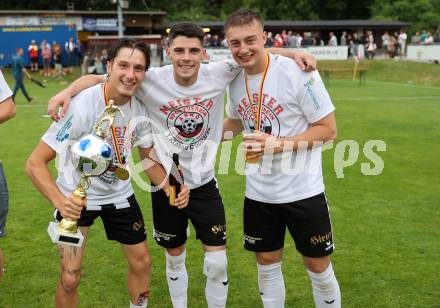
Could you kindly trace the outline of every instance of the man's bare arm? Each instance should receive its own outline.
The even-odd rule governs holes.
[[[228,117],[224,119],[223,127],[222,140],[230,139],[236,136],[242,132],[243,131],[243,127],[242,122],[240,119],[236,119],[228,118]],[[232,132],[232,136],[228,135],[228,132]]]
[[[4,101],[0,103],[0,124],[14,117],[16,113],[16,109],[12,97],[9,97]]]
[[[71,196],[67,197],[60,191],[53,178],[49,170],[48,165],[56,156],[56,152],[41,140],[26,162],[26,170],[27,174],[37,188],[47,200],[51,202],[54,207],[58,209],[64,218],[79,219],[82,210],[85,205],[85,200],[76,199]]]
[[[70,102],[71,98],[73,97],[83,90],[105,81],[105,75],[85,75],[75,80],[71,85],[54,96],[49,100],[48,105],[48,113],[54,121],[58,121],[60,117],[63,117],[68,109]],[[58,106],[64,107],[60,110],[60,114],[58,116],[57,110]]]
[[[311,54],[309,53],[296,50],[289,49],[283,48],[277,48],[271,47],[273,48],[268,48],[267,51],[273,54],[275,54],[287,57],[294,59],[295,61],[302,70],[308,72],[316,70],[317,65],[317,61],[315,57]]]

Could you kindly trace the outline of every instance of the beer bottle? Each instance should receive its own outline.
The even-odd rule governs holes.
[[[173,206],[175,205],[175,200],[180,192],[181,190],[181,183],[183,183],[183,178],[179,161],[179,156],[177,153],[173,153],[173,163],[169,177],[169,204]],[[180,178],[179,180],[176,178],[174,174],[178,175]],[[180,180],[181,182],[178,181]]]

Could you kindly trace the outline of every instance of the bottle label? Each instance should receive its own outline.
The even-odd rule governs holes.
[[[176,193],[176,187],[174,186],[169,186],[168,190],[169,194],[169,204],[173,206],[175,205]]]

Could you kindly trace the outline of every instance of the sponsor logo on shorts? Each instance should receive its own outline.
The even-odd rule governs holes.
[[[245,234],[244,237],[244,241],[249,243],[250,244],[255,244],[257,240],[258,241],[261,241],[262,239],[263,238],[258,238],[249,236]]]
[[[137,232],[141,230],[144,225],[144,222],[141,220],[138,221],[134,223],[133,222],[132,229]]]
[[[177,235],[163,233],[154,229],[153,230],[153,236],[155,239],[155,240],[159,242],[159,241],[163,240],[169,242],[171,239],[172,238],[176,236]]]
[[[211,231],[215,234],[217,234],[221,232],[225,233],[226,229],[226,226],[224,225],[215,225],[211,227]]]
[[[325,242],[327,246],[331,245],[332,239],[332,234],[331,232],[327,232],[329,233],[315,235],[310,238],[310,243],[314,245],[317,245]]]

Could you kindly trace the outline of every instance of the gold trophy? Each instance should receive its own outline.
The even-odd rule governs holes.
[[[114,121],[115,116],[119,112],[124,116],[121,110],[110,100],[104,111],[101,114],[91,133],[83,137],[74,144],[72,148],[72,161],[77,171],[82,175],[76,188],[72,193],[73,197],[83,200],[86,198],[86,191],[90,185],[90,177],[99,176],[108,170],[112,163],[113,151],[111,147],[105,140],[109,132]],[[78,229],[77,221],[67,218],[63,218],[59,223],[55,222],[50,222],[48,228],[48,232],[53,243],[72,246],[81,247],[83,242],[84,237]]]

